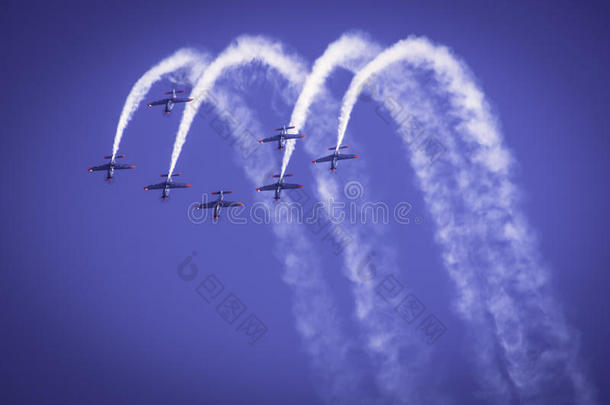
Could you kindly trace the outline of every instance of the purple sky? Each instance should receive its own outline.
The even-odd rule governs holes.
[[[321,403],[320,383],[295,327],[292,310],[293,294],[281,278],[283,269],[273,231],[270,225],[189,224],[185,211],[202,193],[222,188],[235,190],[231,198],[252,204],[255,192],[236,163],[234,150],[199,117],[195,122],[177,168],[194,188],[173,192],[168,203],[160,203],[157,193],[141,190],[166,170],[183,106],[165,119],[159,110],[138,109],[119,150],[138,168],[117,175],[115,184],[105,185],[100,174],[90,176],[85,170],[110,153],[119,114],[132,84],[151,66],[180,47],[189,46],[216,55],[241,34],[260,34],[278,40],[311,64],[332,41],[348,30],[359,29],[385,47],[414,33],[450,47],[467,63],[498,117],[507,144],[519,164],[516,182],[524,193],[523,209],[539,239],[541,256],[553,273],[552,288],[570,325],[580,332],[582,359],[603,403],[610,402],[608,374],[609,307],[606,298],[608,254],[608,164],[607,109],[609,102],[608,7],[602,3],[583,5],[560,1],[532,4],[509,2],[350,2],[346,4],[266,2],[246,3],[238,7],[204,2],[94,2],[12,2],[2,12],[4,97],[2,146],[6,156],[1,255],[3,264],[0,296],[3,354],[1,403],[179,403]],[[452,309],[456,291],[443,266],[432,223],[397,137],[375,113],[374,103],[359,102],[347,132],[365,159],[340,166],[364,164],[371,187],[366,196],[390,202],[409,201],[422,224],[388,225],[387,238],[396,241],[400,278],[447,326],[447,332],[432,348],[434,361],[426,366],[441,394],[460,403],[487,403],[475,395],[477,379],[468,355],[470,330]],[[248,308],[242,317],[255,313],[269,330],[253,347],[235,330],[239,321],[229,326],[194,290],[207,274],[214,274],[226,287],[220,299],[233,292]],[[331,244],[313,237],[314,251],[333,290],[346,332],[357,335],[359,329],[351,323],[354,302]],[[293,105],[270,105],[274,88],[256,81],[244,96],[267,132],[289,120]],[[295,181],[313,189],[310,159],[298,148],[288,171],[296,174]],[[175,270],[193,252],[199,276],[193,282],[182,281]],[[340,100],[352,75],[338,70],[327,83],[333,96]],[[153,87],[148,100],[155,100],[172,85],[164,80]],[[338,171],[339,182],[357,180],[355,170]]]

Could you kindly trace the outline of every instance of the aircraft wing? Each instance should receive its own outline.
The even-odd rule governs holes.
[[[272,185],[267,185],[257,188],[257,191],[271,191],[276,189],[276,185],[274,184]]]
[[[359,157],[359,155],[353,154],[341,154],[337,156],[338,161],[339,160],[343,160],[357,158]]]
[[[167,183],[157,183],[159,184],[154,184],[146,186],[145,189],[148,190],[157,189],[161,189],[165,188],[166,184]]]
[[[335,155],[328,155],[328,156],[317,159],[313,161],[313,163],[317,163],[331,161]]]
[[[235,202],[222,200],[222,201],[219,202],[222,207],[232,207],[244,205],[240,202]]]
[[[136,167],[134,165],[124,164],[115,164],[114,167],[116,169],[132,169]]]
[[[190,184],[182,183],[176,183],[172,182],[168,184],[168,188],[188,188],[192,186]]]
[[[266,143],[275,141],[279,141],[281,138],[281,136],[279,135],[275,135],[277,136],[274,136],[266,138],[259,140],[259,143]]]
[[[110,168],[110,164],[108,163],[106,164],[92,167],[88,169],[90,172],[95,171],[107,170]],[[116,168],[116,165],[115,166]]]
[[[175,103],[183,103],[192,101],[192,98],[174,98],[172,101]]]
[[[149,106],[163,105],[167,103],[168,99],[162,99],[164,100],[153,101],[155,102],[148,103],[148,107]]]
[[[296,139],[303,138],[306,136],[303,134],[287,134],[283,136],[287,139]]]
[[[203,203],[199,205],[200,210],[201,209],[210,208],[214,208],[216,206],[217,202],[218,201],[210,201],[212,202]]]
[[[282,189],[298,189],[303,187],[303,186],[298,184],[282,183],[281,186]]]

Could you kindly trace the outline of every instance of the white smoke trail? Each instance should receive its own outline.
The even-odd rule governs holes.
[[[300,227],[279,224],[274,226],[286,270],[283,276],[284,281],[292,288],[294,295],[293,308],[297,325],[313,364],[313,368],[321,381],[318,385],[326,385],[322,393],[330,403],[357,403],[361,401],[357,395],[365,395],[358,390],[361,371],[350,363],[347,353],[351,346],[349,338],[342,333],[330,290],[324,280],[321,264],[310,254],[313,247]],[[279,45],[260,38],[243,37],[225,51],[207,67],[195,86],[193,96],[200,96],[193,105],[184,111],[171,162],[174,166],[187,133],[197,110],[204,99],[213,103],[221,109],[239,113],[238,126],[256,130],[258,125],[238,98],[212,97],[210,92],[217,80],[229,70],[243,66],[258,59],[284,77],[293,88],[298,88],[304,78],[303,63],[295,57],[286,56]],[[256,184],[265,174],[270,172],[273,158],[258,158],[243,160],[245,174]],[[232,132],[233,136],[241,132],[236,129]],[[263,149],[268,155],[270,149]]]
[[[305,70],[301,61],[296,57],[287,56],[284,52],[280,43],[271,42],[261,37],[240,37],[210,64],[196,84],[192,91],[191,96],[195,100],[187,105],[183,114],[173,148],[168,175],[171,177],[195,116],[201,105],[206,99],[208,92],[212,89],[218,78],[222,76],[228,69],[234,68],[259,60],[272,67],[288,80],[291,85],[301,84],[305,76]]]
[[[496,384],[496,393],[501,399],[513,386],[519,401],[537,401],[567,385],[571,386],[576,403],[595,403],[595,395],[584,374],[577,358],[578,344],[575,334],[567,325],[557,305],[548,292],[548,273],[537,254],[530,230],[518,207],[518,193],[510,178],[512,157],[503,145],[500,132],[481,91],[477,88],[464,65],[445,48],[433,45],[424,38],[408,38],[397,43],[380,54],[356,75],[344,97],[339,119],[337,146],[342,143],[354,104],[369,79],[399,62],[405,62],[417,69],[431,70],[440,86],[440,95],[448,95],[450,106],[446,127],[451,129],[451,119],[460,121],[453,129],[462,137],[458,141],[443,135],[442,140],[447,151],[442,162],[430,166],[424,147],[412,152],[411,161],[424,193],[425,199],[437,225],[437,238],[444,247],[444,262],[459,291],[458,311],[466,319],[482,325],[489,318],[487,330],[494,334],[509,380],[502,383],[502,377],[495,373],[488,382]],[[489,342],[485,341],[480,361],[492,371]],[[408,96],[401,95],[401,101],[416,111],[418,106]],[[437,120],[425,111],[421,114],[430,122]],[[413,143],[412,134],[408,134],[404,142]],[[477,246],[477,255],[472,254],[472,246]]]
[[[376,295],[370,284],[363,285],[353,270],[357,271],[373,248],[370,241],[359,240],[360,231],[354,227],[348,227],[355,239],[348,248],[343,260],[350,269],[347,277],[354,283],[354,290],[359,324],[365,329],[365,348],[369,353],[369,358],[376,363],[375,372],[378,386],[382,391],[386,401],[390,398],[397,403],[412,400],[417,397],[421,400],[421,388],[417,394],[415,378],[422,377],[412,371],[423,364],[429,356],[429,350],[421,345],[420,336],[414,336],[405,329],[403,321],[392,317],[388,318],[383,309],[375,308],[373,301]],[[327,115],[334,110],[331,106],[333,102],[325,91],[325,81],[337,66],[353,71],[357,70],[379,51],[379,47],[358,34],[345,34],[341,38],[329,45],[323,55],[318,58],[304,85],[294,109],[290,123],[300,129],[305,126],[311,105],[315,100],[326,105],[316,115],[314,130],[317,134],[326,132]],[[319,172],[315,175],[322,201],[327,201],[331,198],[337,199],[336,191],[338,187],[335,181],[327,180]],[[294,141],[290,140],[283,158],[282,176],[285,171],[294,147]],[[320,144],[319,140],[309,139],[304,146],[311,155]],[[388,270],[393,265],[386,259],[392,254],[386,254],[383,267]],[[408,364],[400,360],[400,354],[408,353]],[[438,403],[440,395],[434,393],[434,400]],[[375,250],[384,250],[376,245]]]
[[[113,160],[118,151],[123,134],[134,113],[141,104],[144,98],[154,83],[160,80],[163,76],[167,74],[201,61],[202,56],[193,50],[187,49],[180,49],[151,68],[141,77],[137,81],[133,86],[124,104],[119,120],[113,144],[112,155]]]
[[[445,403],[440,393],[436,392],[432,382],[428,380],[424,369],[428,366],[433,353],[416,330],[410,328],[401,317],[389,310],[380,297],[376,288],[385,276],[394,274],[401,278],[402,273],[393,260],[396,255],[393,241],[384,239],[384,230],[377,226],[367,226],[361,223],[353,224],[344,221],[341,225],[343,233],[349,235],[349,240],[343,240],[340,232],[336,242],[343,245],[343,261],[345,268],[345,274],[351,285],[355,309],[355,317],[362,331],[363,347],[374,366],[376,383],[386,403]],[[342,201],[339,190],[343,190],[336,180],[326,171],[315,171],[316,188],[320,201]],[[363,263],[375,255],[375,267],[384,271],[374,281],[363,278]],[[365,180],[359,177],[359,186],[364,190],[369,189]],[[313,156],[312,151],[307,144],[308,152]],[[330,210],[327,214],[332,217]]]
[[[375,45],[363,38],[363,35],[351,34],[345,34],[337,40],[330,44],[322,55],[318,58],[314,64],[311,72],[307,78],[295,105],[289,123],[294,126],[300,131],[304,127],[311,104],[315,99],[324,89],[324,85],[329,75],[338,67],[351,68],[360,61],[372,58],[373,55],[378,52]],[[295,140],[287,140],[286,148],[282,162],[281,177],[283,177],[295,147]]]
[[[298,327],[305,339],[315,337],[314,333],[319,333],[321,326],[336,322],[336,317],[323,313],[331,308],[328,305],[330,293],[320,279],[319,269],[312,272],[310,253],[312,246],[299,238],[293,227],[288,228],[274,227],[280,242],[288,240],[297,242],[284,247],[280,251],[287,253],[284,261],[287,269],[284,280],[292,285],[295,295],[295,312]],[[325,80],[336,66],[354,69],[376,54],[377,48],[360,36],[346,35],[330,46],[322,57],[318,59],[300,95],[293,113],[294,120],[289,122],[299,127],[305,124],[310,103],[322,92]],[[413,383],[396,383],[399,378],[409,375],[408,370],[410,365],[401,365],[397,355],[397,351],[411,345],[399,341],[403,338],[410,342],[414,340],[412,336],[405,336],[403,324],[396,326],[396,319],[387,321],[378,316],[368,326],[369,341],[387,334],[386,341],[391,343],[392,347],[383,349],[384,360],[376,370],[380,384],[388,394],[394,395],[395,400],[406,400],[400,396],[406,392],[412,395]],[[333,360],[326,366],[326,376],[332,376],[339,386],[331,389],[334,404],[339,398],[346,401],[346,393],[355,391],[353,382],[360,377],[354,375],[354,368],[348,374],[345,369],[345,351],[349,347],[348,340],[339,341],[336,332],[329,335],[318,336],[306,346],[314,359],[324,358],[316,368],[321,370],[325,361]],[[358,306],[362,306],[364,301],[370,301],[373,293],[369,288],[365,295],[358,296]],[[425,349],[420,347],[418,353],[412,353],[410,360],[412,365],[416,357],[421,364]],[[389,389],[386,376],[389,372],[394,376]],[[314,315],[310,312],[313,302],[318,309],[314,311]],[[334,347],[335,353],[329,353],[328,347]],[[274,60],[264,61],[273,67]],[[408,385],[407,390],[397,385]],[[311,325],[321,325],[312,330]],[[387,331],[389,327],[393,328],[393,332]],[[300,280],[300,284],[295,284],[295,280]],[[252,174],[257,172],[253,170],[248,171]],[[237,63],[243,63],[241,57]],[[376,353],[381,350],[376,346]],[[230,64],[225,62],[226,69]],[[357,402],[363,402],[361,397]],[[357,400],[352,398],[351,403]]]
[[[349,360],[348,353],[352,348],[352,339],[343,333],[332,294],[325,280],[321,263],[311,252],[315,249],[301,225],[274,223],[274,232],[277,238],[277,251],[283,253],[277,258],[283,262],[285,269],[282,279],[293,291],[293,311],[296,322],[296,328],[302,339],[312,363],[312,369],[315,373],[314,384],[327,403],[346,404],[362,403],[362,396],[367,395],[358,388],[361,384],[362,372]],[[209,94],[208,101],[213,104],[218,111],[231,111],[235,120],[227,120],[227,124],[231,127],[231,135],[235,137],[238,145],[242,140],[243,128],[259,131],[261,126],[241,98],[217,86],[213,94]],[[270,148],[259,148],[254,155],[247,157],[239,156],[235,159],[241,166],[247,178],[255,185],[266,175],[275,170]]]

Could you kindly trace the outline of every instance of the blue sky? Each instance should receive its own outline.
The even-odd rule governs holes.
[[[234,189],[232,197],[247,203],[255,201],[253,187],[237,163],[233,149],[203,119],[196,120],[177,168],[193,189],[175,191],[167,204],[141,189],[166,171],[182,108],[163,118],[160,111],[139,109],[128,128],[120,150],[137,169],[118,174],[115,184],[104,184],[101,174],[92,176],[85,171],[110,151],[122,104],[136,79],[158,61],[184,45],[217,55],[240,34],[261,34],[281,42],[311,65],[327,45],[348,30],[360,30],[385,47],[411,34],[423,35],[450,48],[466,62],[498,117],[508,147],[519,164],[515,180],[524,194],[523,210],[538,238],[540,255],[552,271],[552,289],[569,324],[580,332],[582,358],[594,383],[601,403],[609,402],[606,358],[610,328],[605,293],[608,278],[608,11],[602,2],[583,5],[568,2],[246,2],[238,7],[200,2],[9,3],[2,19],[4,62],[1,69],[7,84],[2,108],[6,198],[3,199],[1,322],[5,352],[1,366],[4,402],[322,403],[323,384],[312,368],[292,314],[293,291],[282,281],[282,254],[270,225],[193,224],[186,217],[187,206],[203,193],[222,188]],[[358,102],[347,135],[367,159],[345,164],[337,175],[339,182],[358,180],[358,171],[346,166],[361,163],[371,188],[365,195],[393,203],[408,200],[422,224],[390,225],[384,231],[398,249],[395,259],[402,280],[447,325],[447,333],[432,347],[434,362],[427,365],[432,384],[441,394],[468,403],[486,402],[475,396],[477,377],[468,358],[469,334],[474,333],[452,309],[455,288],[442,264],[440,247],[434,242],[434,228],[398,140],[368,102]],[[256,314],[269,331],[253,346],[204,301],[194,289],[207,275],[212,274],[248,307],[244,315]],[[321,268],[335,296],[342,325],[350,336],[361,333],[352,321],[353,301],[341,263],[328,242],[312,237]],[[243,95],[255,113],[261,128],[270,130],[286,122],[293,105],[275,104],[272,109],[273,88],[257,81]],[[294,180],[313,188],[309,157],[297,148],[289,171],[297,175]],[[351,80],[351,73],[338,71],[329,78],[330,93],[339,101]],[[196,281],[182,281],[177,275],[177,267],[195,251]],[[167,80],[153,86],[149,99],[155,99],[171,85]],[[364,373],[372,373],[370,365],[354,354]]]

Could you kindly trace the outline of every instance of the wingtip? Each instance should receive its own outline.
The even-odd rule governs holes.
[[[361,156],[359,155],[355,155],[354,158],[358,158]]]
[[[303,188],[303,185],[299,185],[298,189],[299,187],[299,189]]]
[[[131,169],[135,169],[136,166],[135,165],[131,165]]]
[[[147,191],[148,189],[148,187],[144,187],[143,189]]]
[[[191,184],[187,184],[186,187],[189,188],[192,186]]]

